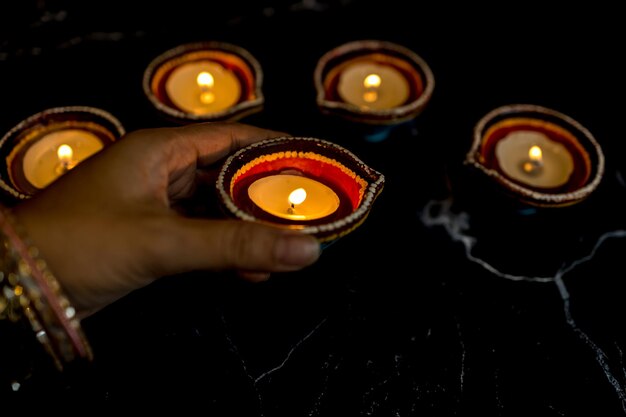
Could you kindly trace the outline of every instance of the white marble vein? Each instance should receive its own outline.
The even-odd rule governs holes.
[[[587,346],[593,353],[596,361],[602,370],[621,402],[626,413],[626,391],[614,374],[608,356],[576,323],[571,313],[569,293],[563,280],[563,276],[583,264],[593,259],[602,245],[609,239],[620,239],[626,237],[626,230],[615,230],[606,232],[600,235],[590,252],[582,257],[562,266],[552,277],[543,277],[521,276],[506,273],[499,270],[484,260],[473,256],[472,251],[477,243],[476,237],[469,235],[470,219],[469,214],[464,212],[455,213],[451,210],[452,204],[452,198],[440,201],[429,201],[420,214],[421,221],[426,227],[442,226],[453,241],[463,243],[467,259],[478,264],[491,273],[499,277],[515,281],[528,281],[542,283],[554,282],[557,286],[562,302],[566,322],[572,330]],[[496,392],[496,402],[500,401]],[[623,365],[620,372],[624,373]]]
[[[429,201],[420,213],[420,218],[423,224],[428,227],[441,226],[445,229],[453,241],[457,241],[462,243],[465,249],[466,258],[471,261],[479,265],[491,273],[499,277],[515,281],[550,282],[555,279],[552,277],[536,277],[516,275],[500,271],[487,262],[482,259],[475,257],[472,252],[477,242],[476,237],[472,236],[467,233],[470,227],[470,222],[469,213],[461,212],[456,213],[452,211],[452,198],[440,201],[434,200]]]
[[[284,367],[295,351],[315,333],[328,319],[328,317],[325,317],[308,333],[300,340],[294,344],[283,359],[280,364],[269,370],[263,373],[254,379],[255,386],[262,380],[277,371]]]
[[[563,301],[563,305],[566,322],[578,337],[593,351],[596,360],[600,366],[608,381],[615,391],[622,403],[622,407],[626,413],[626,392],[615,376],[613,375],[607,354],[583,331],[578,326],[573,319],[570,308],[570,297],[560,274],[556,276],[556,283]]]
[[[494,371],[494,397],[496,405],[496,407],[500,410],[504,410],[504,406],[501,400],[500,391],[500,385],[499,381],[500,375],[500,370],[501,369],[497,368]]]
[[[363,395],[362,400],[365,408],[364,415],[371,416],[375,415],[376,411],[381,405],[382,403],[376,400],[375,395],[380,389],[388,384],[392,377],[390,376],[372,385]],[[384,392],[388,395],[388,389]],[[386,400],[386,396],[383,401]]]
[[[334,354],[330,353],[327,359],[324,363],[321,370],[324,372],[324,381],[322,382],[322,386],[319,393],[314,400],[313,404],[311,409],[307,415],[309,417],[319,416],[321,412],[321,408],[323,401],[327,394],[328,383],[330,378],[330,375],[338,370],[342,362],[342,358],[340,357],[331,369],[331,364],[334,358]]]
[[[226,320],[224,316],[223,311],[218,311],[220,319],[222,325],[224,329],[224,335],[230,351],[234,354],[234,356],[238,359],[243,371],[250,383],[256,395],[256,400],[258,405],[259,411],[259,416],[264,417],[263,411],[263,399],[260,392],[258,390],[254,378],[251,374],[248,369],[245,361],[231,337]]]
[[[459,321],[457,319],[456,324],[458,337],[461,351],[460,370],[460,394],[462,394],[464,390],[465,366],[466,352],[464,340]]]

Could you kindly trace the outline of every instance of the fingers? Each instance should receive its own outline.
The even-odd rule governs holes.
[[[250,144],[266,139],[289,135],[283,132],[265,129],[249,125],[238,123],[200,123],[177,128],[177,140],[184,139],[186,143],[194,149],[197,155],[198,166],[204,166],[209,165],[223,158],[237,150]]]
[[[142,129],[128,134],[116,148],[124,147],[122,153],[129,159],[136,158],[149,166],[166,164],[169,173],[191,166],[204,166],[212,164],[241,148],[259,141],[271,138],[290,135],[283,132],[260,128],[250,125],[240,123],[218,122],[208,122],[188,125],[182,127]]]
[[[143,192],[157,197],[166,204],[169,199],[176,199],[189,196],[193,190],[197,169],[215,163],[241,147],[266,139],[287,135],[281,132],[239,123],[201,123],[189,125],[183,127],[143,129],[131,133],[102,155],[99,168],[93,171],[99,172],[110,171],[118,186],[123,186],[125,192],[139,194]],[[169,195],[163,195],[164,190]],[[111,175],[106,178],[110,181]]]
[[[221,270],[230,269],[249,272],[242,273],[254,280],[265,279],[268,272],[281,272],[298,270],[314,263],[320,255],[320,244],[314,237],[290,230],[268,226],[256,223],[236,220],[211,220],[175,218],[170,229],[165,235],[168,243],[160,248],[167,253],[154,253],[155,261],[161,265],[161,274],[171,274],[189,270]]]

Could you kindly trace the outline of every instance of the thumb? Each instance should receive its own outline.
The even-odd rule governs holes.
[[[163,254],[155,253],[156,261],[163,273],[169,274],[195,270],[223,270],[227,269],[264,272],[282,272],[298,270],[315,262],[320,254],[320,243],[313,237],[296,231],[240,220],[209,220],[182,218],[177,217],[173,224],[173,229],[168,235],[167,253]]]

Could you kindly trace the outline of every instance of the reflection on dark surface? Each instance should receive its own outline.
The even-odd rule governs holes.
[[[623,125],[624,67],[619,58],[624,31],[616,10],[538,8],[529,4],[492,9],[441,7],[412,2],[351,0],[198,3],[184,0],[161,6],[148,2],[86,2],[42,1],[0,7],[0,90],[3,103],[0,126],[5,132],[22,119],[45,108],[63,105],[86,105],[103,108],[118,117],[127,130],[172,125],[157,114],[142,93],[141,78],[146,65],[158,54],[181,43],[217,39],[245,47],[260,61],[264,74],[265,109],[241,121],[298,135],[323,138],[345,146],[386,177],[386,185],[364,225],[327,248],[317,264],[299,273],[276,274],[268,283],[252,285],[226,275],[199,273],[167,278],[133,294],[83,322],[97,356],[92,368],[52,390],[63,399],[85,398],[104,408],[119,409],[125,401],[198,406],[205,415],[289,416],[548,415],[623,415],[626,403],[624,270],[626,194]],[[607,156],[607,169],[601,186],[583,203],[554,210],[521,211],[462,164],[476,122],[494,107],[514,103],[530,103],[556,109],[574,118],[593,133]],[[347,40],[385,39],[411,48],[429,63],[437,80],[432,100],[417,120],[398,126],[383,143],[366,143],[353,125],[322,115],[316,107],[312,73],[319,56]],[[40,395],[49,376],[39,375],[22,391],[25,397]]]

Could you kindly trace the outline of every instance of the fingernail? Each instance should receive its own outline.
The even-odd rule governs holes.
[[[315,238],[306,235],[290,234],[281,237],[276,244],[275,251],[276,260],[284,266],[301,267],[306,266],[316,261],[320,254],[320,244]]]

